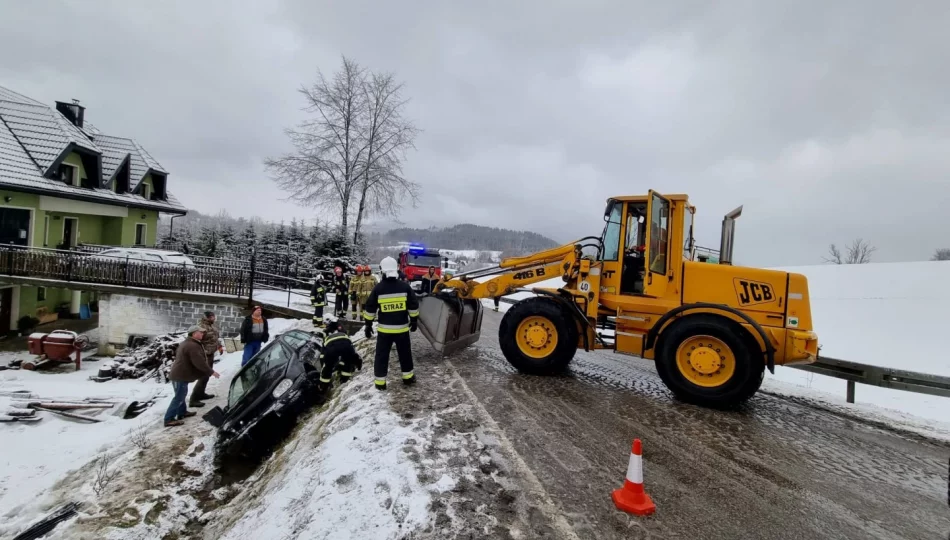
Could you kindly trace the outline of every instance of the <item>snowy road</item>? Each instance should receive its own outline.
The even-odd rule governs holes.
[[[760,394],[738,412],[713,411],[675,402],[657,376],[651,362],[618,355],[578,352],[566,377],[540,377],[518,375],[504,359],[497,345],[498,314],[486,313],[480,344],[455,355],[450,362],[508,438],[581,538],[853,538],[944,538],[950,528],[950,512],[947,505],[947,466],[950,444],[883,429],[796,401]],[[632,438],[643,439],[646,487],[659,507],[652,518],[631,518],[613,509],[609,493],[622,484]],[[430,356],[424,340],[416,339],[421,364]]]

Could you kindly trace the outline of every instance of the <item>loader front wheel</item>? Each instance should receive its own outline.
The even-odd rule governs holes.
[[[656,367],[661,379],[675,395],[684,401],[708,407],[732,407],[752,397],[760,386],[764,377],[764,361],[753,348],[751,337],[745,338],[746,331],[740,326],[727,319],[711,315],[695,315],[684,319],[662,332],[657,348]]]
[[[579,337],[577,326],[570,315],[553,299],[541,296],[526,299],[516,304],[505,313],[499,328],[499,342],[506,359],[520,372],[537,375],[548,375],[562,372],[572,359],[576,351]]]

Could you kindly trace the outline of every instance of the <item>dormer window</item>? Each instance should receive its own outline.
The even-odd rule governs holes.
[[[56,178],[67,185],[74,186],[78,185],[78,172],[74,166],[66,164],[61,164],[58,169]]]
[[[143,183],[142,188],[142,193],[143,197],[147,200],[151,200],[151,187],[148,183]]]

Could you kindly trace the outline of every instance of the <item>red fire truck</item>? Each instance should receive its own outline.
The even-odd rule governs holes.
[[[421,281],[423,276],[427,274],[429,267],[434,267],[436,276],[441,276],[441,267],[442,259],[437,249],[426,248],[417,244],[411,244],[403,248],[398,258],[398,268],[409,282]]]

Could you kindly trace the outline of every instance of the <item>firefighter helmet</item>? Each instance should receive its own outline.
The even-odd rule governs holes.
[[[391,257],[385,257],[380,263],[380,267],[381,271],[385,277],[395,278],[398,277],[398,266],[396,260]]]

